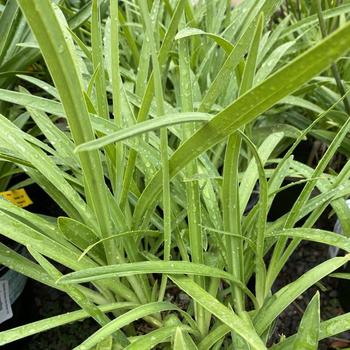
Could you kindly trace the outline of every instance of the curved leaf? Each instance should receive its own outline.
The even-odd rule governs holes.
[[[0,346],[4,345],[23,338],[39,333],[44,332],[53,328],[68,324],[74,322],[82,320],[91,316],[84,310],[79,310],[56,316],[52,317],[42,320],[26,324],[6,331],[0,332]],[[124,308],[127,309],[135,307],[138,304],[126,302],[122,302],[120,303],[116,303],[104,305],[98,308],[105,313]]]
[[[139,274],[157,273],[174,274],[187,274],[205,276],[209,276],[231,280],[232,276],[228,273],[219,269],[205,265],[192,263],[184,261],[145,261],[143,262],[131,263],[105,266],[73,272],[63,276],[56,282],[60,284],[90,282],[114,276],[129,276]]]
[[[124,140],[128,138],[143,134],[144,133],[173,125],[185,123],[196,122],[200,122],[209,121],[211,117],[209,114],[203,113],[196,113],[184,113],[174,114],[163,116],[159,118],[145,121],[109,134],[105,136],[100,138],[80,145],[76,148],[76,152],[89,151],[104,147],[105,146],[112,143]]]
[[[185,28],[180,31],[179,31],[175,37],[175,40],[179,40],[185,38],[198,35],[203,35],[211,38],[216,41],[216,43],[220,46],[225,50],[227,54],[230,54],[234,47],[234,45],[229,42],[229,41],[218,35],[206,32],[196,28]]]
[[[188,277],[181,277],[169,276],[178,286],[180,288],[193,298],[195,301],[229,327],[236,333],[242,337],[251,347],[251,349],[261,350],[265,350],[266,348],[260,337],[256,333],[255,329],[246,321],[238,316],[231,310],[218,301],[218,300],[203,289]]]
[[[294,344],[294,348],[300,350],[317,350],[318,346],[319,333],[320,319],[320,296],[317,292],[308,305],[302,318]]]
[[[314,284],[340,267],[350,260],[350,255],[343,257],[339,257],[328,260],[312,269],[307,272],[295,281],[282,288],[267,301],[254,317],[254,324],[258,333],[261,334],[269,327],[279,314],[300,295]]]
[[[152,349],[159,344],[164,342],[172,336],[178,327],[179,326],[172,326],[168,327],[163,327],[159,329],[153,331],[143,336],[138,337],[138,338],[125,348],[125,350],[148,350]]]
[[[350,327],[350,313],[346,313],[346,314],[335,317],[321,323],[320,325],[319,340],[322,340],[326,338],[334,336],[348,330]],[[292,335],[294,336],[289,337],[285,340],[275,345],[270,348],[272,350],[296,350],[293,346],[296,336],[297,335]]]
[[[156,302],[140,306],[120,316],[119,317],[100,329],[88,338],[80,345],[74,348],[73,350],[88,350],[121,328],[128,325],[134,321],[152,314],[155,314],[163,311],[178,310],[176,306],[166,302]]]
[[[180,327],[177,327],[174,338],[174,343],[173,350],[197,350],[197,346],[195,344],[193,340],[187,332],[182,330]]]
[[[337,247],[346,251],[346,252],[350,252],[350,239],[345,236],[337,234],[333,232],[318,229],[308,228],[294,228],[292,229],[286,229],[266,235],[269,236],[285,236],[289,237],[298,238],[305,240],[317,242]]]

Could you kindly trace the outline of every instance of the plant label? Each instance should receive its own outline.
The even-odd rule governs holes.
[[[15,189],[17,190],[12,190],[1,192],[0,191],[0,196],[6,199],[19,207],[26,207],[32,204],[33,203],[24,189]]]

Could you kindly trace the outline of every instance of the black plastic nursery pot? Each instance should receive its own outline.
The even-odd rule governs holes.
[[[27,277],[19,273],[4,266],[0,266],[0,331],[15,327],[25,323],[24,320],[30,320],[36,318],[29,304],[32,296],[29,288],[25,288],[27,280]],[[26,187],[25,193],[28,197],[24,208],[29,211],[46,215],[58,216],[63,214],[61,210],[43,190],[37,184],[33,184]],[[0,235],[0,242],[18,253],[30,258],[29,254],[25,248],[20,244]],[[21,175],[18,180],[23,180]]]
[[[9,315],[6,320],[2,319],[0,326],[0,331],[4,331],[10,329],[23,325],[34,320],[33,317],[34,314],[33,309],[33,299],[27,277],[19,273],[4,266],[0,266],[0,289],[1,296],[0,313]],[[27,250],[22,245],[8,239],[6,237],[0,236],[0,242],[4,244],[18,253],[27,256],[28,254]],[[20,340],[1,347],[1,349],[8,350],[19,350],[26,349],[25,344],[25,340]],[[6,295],[4,299],[4,294]]]
[[[4,266],[0,266],[0,331],[14,327],[20,323],[25,313],[25,307],[23,304],[23,292],[28,278],[19,273]],[[10,248],[21,254],[25,254],[25,249],[21,244],[1,238],[0,240]]]
[[[25,309],[22,304],[22,293],[25,287],[27,281],[27,277],[5,266],[0,265],[0,331],[8,329],[17,326],[24,315]],[[33,203],[23,188],[12,190],[2,191],[0,194],[2,198],[11,202],[19,207],[28,207]],[[0,233],[0,243],[4,245],[9,249],[8,251],[10,254],[10,250],[14,251],[19,254],[26,255],[26,249],[20,244],[4,236]],[[10,187],[13,180],[11,178]]]

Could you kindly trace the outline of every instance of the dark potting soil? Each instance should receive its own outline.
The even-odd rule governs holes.
[[[277,342],[283,334],[287,337],[296,333],[302,316],[309,302],[318,290],[320,294],[321,314],[322,321],[341,315],[345,312],[339,299],[339,280],[329,277],[327,277],[318,284],[309,289],[302,295],[283,312],[276,323],[272,342]],[[304,273],[324,261],[328,259],[328,246],[311,242],[303,242],[291,257],[281,273],[274,286],[276,291],[295,280]],[[350,347],[350,332],[346,332],[336,336],[322,341],[319,345],[319,350],[338,349],[346,348]]]

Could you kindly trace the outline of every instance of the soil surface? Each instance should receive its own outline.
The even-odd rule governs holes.
[[[276,323],[274,341],[278,341],[281,335],[287,336],[287,337],[296,333],[302,316],[306,307],[311,299],[318,290],[320,294],[321,310],[321,320],[324,321],[350,311],[350,309],[344,310],[346,302],[343,295],[339,295],[339,291],[347,288],[348,293],[350,289],[350,282],[348,286],[339,286],[339,280],[333,278],[327,277],[318,284],[309,289],[284,311]],[[327,259],[328,251],[328,247],[324,245],[310,242],[303,242],[287,263],[275,285],[276,290],[293,281],[307,271],[321,263]],[[319,344],[319,350],[350,348],[350,332],[345,332],[335,337],[324,340]]]

